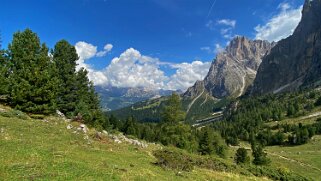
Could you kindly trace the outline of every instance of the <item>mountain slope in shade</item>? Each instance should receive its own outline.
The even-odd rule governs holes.
[[[213,97],[217,98],[234,97],[238,97],[244,94],[246,89],[252,84],[256,76],[256,72],[262,61],[262,57],[269,53],[274,44],[267,41],[257,40],[250,40],[245,37],[237,36],[230,43],[225,50],[217,55],[216,60],[212,64],[208,74],[203,81],[196,82],[194,86],[189,88],[184,94],[184,98],[193,98],[197,97],[200,93],[204,93],[208,94]]]
[[[306,0],[302,12],[302,19],[292,36],[282,40],[273,48],[268,56],[264,58],[257,75],[251,93],[255,95],[262,94],[283,92],[296,90],[302,87],[316,85],[320,84],[321,76],[321,0]]]

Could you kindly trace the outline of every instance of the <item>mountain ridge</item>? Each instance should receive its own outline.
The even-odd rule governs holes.
[[[184,93],[183,97],[188,97],[192,98],[196,96],[202,91],[199,90],[205,89],[207,93],[213,97],[217,98],[232,97],[238,97],[244,94],[246,89],[251,85],[254,80],[257,70],[261,63],[262,57],[269,53],[271,49],[275,44],[264,40],[251,40],[243,36],[236,36],[230,43],[223,52],[219,53],[214,61],[213,61],[208,74],[202,81],[198,81]]]
[[[271,51],[271,53],[264,58],[254,82],[253,87],[250,91],[252,95],[257,95],[269,93],[275,93],[292,91],[297,90],[303,87],[310,86],[315,83],[319,84],[321,76],[321,31],[321,0],[306,0],[302,12],[302,19],[292,35],[287,38],[280,41],[278,43]]]

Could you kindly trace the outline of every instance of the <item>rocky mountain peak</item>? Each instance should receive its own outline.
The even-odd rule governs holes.
[[[212,64],[208,74],[203,81],[196,82],[194,86],[188,89],[184,96],[190,97],[194,97],[205,89],[210,95],[216,98],[220,98],[224,97],[229,96],[237,97],[243,94],[248,86],[251,85],[255,77],[257,69],[261,63],[262,57],[269,53],[271,49],[274,44],[267,41],[257,40],[251,40],[243,36],[237,36],[231,41],[224,51],[218,54]]]
[[[321,25],[320,26],[321,12],[321,5],[320,0],[306,0],[303,7],[302,14],[302,18],[299,24],[295,30],[293,34],[308,34],[314,31],[316,30],[314,29],[319,29]]]

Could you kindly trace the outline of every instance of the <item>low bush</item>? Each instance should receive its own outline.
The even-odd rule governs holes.
[[[154,151],[154,155],[157,159],[157,162],[155,164],[160,166],[164,168],[185,171],[190,171],[194,169],[196,167],[208,169],[216,171],[232,172],[236,173],[240,173],[244,175],[248,175],[250,174],[233,164],[228,163],[227,161],[220,158],[215,157],[211,156],[206,156],[194,155],[186,152],[182,150],[174,149],[175,148],[171,149],[159,150]]]
[[[167,150],[160,150],[154,151],[154,155],[157,159],[157,161],[155,164],[160,166],[164,168],[179,170],[186,171],[192,171],[194,167],[195,163],[193,158],[187,154],[182,154],[182,152],[171,150],[165,149]]]
[[[0,116],[7,117],[12,118],[10,117],[15,117],[20,119],[24,119],[24,120],[28,119],[28,116],[24,113],[20,111],[16,110],[10,110],[8,111],[0,112]]]

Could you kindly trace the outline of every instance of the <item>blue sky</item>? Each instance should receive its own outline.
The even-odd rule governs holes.
[[[75,45],[80,42],[77,50],[81,56],[79,64],[91,71],[90,77],[96,84],[120,86],[141,86],[176,89],[185,89],[198,79],[202,79],[208,71],[210,63],[218,52],[224,48],[231,38],[237,35],[243,35],[253,39],[256,38],[272,40],[276,41],[289,35],[298,23],[300,17],[298,13],[304,0],[287,0],[283,1],[277,0],[244,0],[240,1],[230,0],[40,0],[9,0],[1,3],[0,20],[0,27],[4,48],[11,41],[13,33],[29,27],[39,35],[42,41],[52,48],[58,40],[65,39]],[[118,71],[123,71],[123,75],[119,75]],[[115,66],[111,66],[113,58]],[[140,71],[139,75],[132,75]]]

